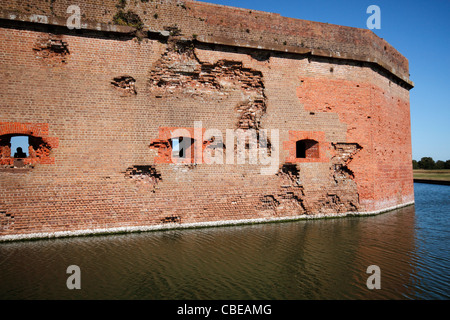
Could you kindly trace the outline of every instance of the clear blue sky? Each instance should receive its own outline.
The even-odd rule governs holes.
[[[21,147],[23,152],[27,154],[28,157],[29,153],[28,148],[29,145],[28,136],[15,136],[11,138],[11,156],[13,157],[16,152],[18,147]]]
[[[419,160],[423,157],[429,156],[436,160],[450,160],[450,154],[450,44],[450,0],[411,1],[401,0],[385,0],[381,1],[349,0],[280,0],[276,1],[262,0],[208,0],[207,2],[251,9],[278,13],[282,16],[361,28],[367,28],[366,23],[369,16],[366,12],[369,5],[378,5],[381,10],[381,30],[373,29],[374,33],[388,42],[409,60],[410,78],[416,86],[410,91],[411,118],[413,159]]]

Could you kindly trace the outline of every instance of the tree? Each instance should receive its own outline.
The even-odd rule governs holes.
[[[419,169],[418,162],[416,160],[412,160],[413,169]]]
[[[447,160],[445,163],[445,169],[450,169],[450,160]]]
[[[436,169],[445,169],[445,162],[441,160],[437,160],[439,161],[436,161],[435,168]]]
[[[422,157],[420,161],[418,162],[419,168],[424,169],[434,169],[435,165],[435,161],[431,158],[433,157]]]

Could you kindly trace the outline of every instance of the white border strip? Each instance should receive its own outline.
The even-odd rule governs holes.
[[[123,227],[111,228],[88,229],[73,231],[63,231],[44,233],[37,233],[23,234],[0,236],[0,242],[22,240],[43,239],[78,236],[125,233],[155,231],[160,231],[164,230],[194,228],[211,227],[235,225],[254,224],[289,221],[313,219],[330,218],[337,218],[351,216],[362,216],[375,215],[400,208],[412,205],[415,203],[414,201],[379,210],[368,212],[351,212],[332,214],[300,215],[294,216],[250,219],[228,220],[214,221],[179,224],[166,224],[146,226]]]

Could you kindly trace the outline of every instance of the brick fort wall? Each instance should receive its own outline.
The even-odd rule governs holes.
[[[370,31],[282,17],[276,14],[190,1],[79,1],[81,28],[69,29],[66,25],[70,1],[1,1],[0,30],[0,96],[0,240],[86,232],[169,227],[231,221],[251,221],[378,212],[414,202],[411,157],[409,90],[414,86],[409,79],[408,61],[390,45]],[[23,159],[11,157],[11,138],[15,136],[29,136],[29,156]],[[233,136],[255,136],[256,145],[245,141],[240,149]],[[184,153],[181,157],[175,144],[179,136]]]

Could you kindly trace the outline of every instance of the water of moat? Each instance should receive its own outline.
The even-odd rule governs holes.
[[[0,243],[0,299],[227,299],[448,299],[450,295],[450,186],[432,185],[415,183],[415,205],[375,216],[303,221],[283,223],[169,231],[19,242]],[[66,283],[69,276],[66,272],[69,265],[79,265],[81,273],[81,289],[68,290]],[[370,265],[379,265],[381,289],[368,289],[366,282],[371,274],[365,273]]]

